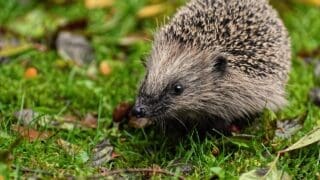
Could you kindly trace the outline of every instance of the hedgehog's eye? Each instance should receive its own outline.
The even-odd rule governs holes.
[[[183,93],[184,89],[182,85],[178,84],[177,84],[173,86],[175,87],[174,88],[173,91],[174,89],[174,94],[177,95],[181,95]]]

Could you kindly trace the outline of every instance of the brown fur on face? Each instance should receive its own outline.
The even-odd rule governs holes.
[[[290,67],[290,43],[286,29],[274,10],[269,6],[265,0],[192,0],[186,6],[181,8],[169,24],[165,26],[156,34],[151,55],[146,64],[147,73],[140,88],[136,106],[142,107],[145,112],[144,116],[160,121],[170,121],[175,120],[183,124],[189,121],[198,123],[207,122],[214,128],[222,128],[219,124],[227,125],[235,120],[245,118],[261,112],[265,108],[276,111],[286,105],[285,88]],[[178,95],[174,95],[174,88],[178,85],[183,86],[183,92]]]

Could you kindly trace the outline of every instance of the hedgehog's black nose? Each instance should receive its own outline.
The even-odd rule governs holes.
[[[132,110],[132,115],[138,117],[136,118],[141,118],[145,116],[145,109],[139,106],[135,106]]]

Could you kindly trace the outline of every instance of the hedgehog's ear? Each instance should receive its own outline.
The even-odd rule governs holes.
[[[214,60],[214,72],[217,72],[221,74],[222,75],[227,71],[228,61],[226,56],[222,55],[219,55],[215,57]]]

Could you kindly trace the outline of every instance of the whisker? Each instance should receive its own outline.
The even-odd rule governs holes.
[[[172,113],[172,117],[176,120],[178,121],[176,122],[178,122],[185,128],[186,132],[188,129],[184,122],[180,119],[179,119],[177,114],[176,113]]]

